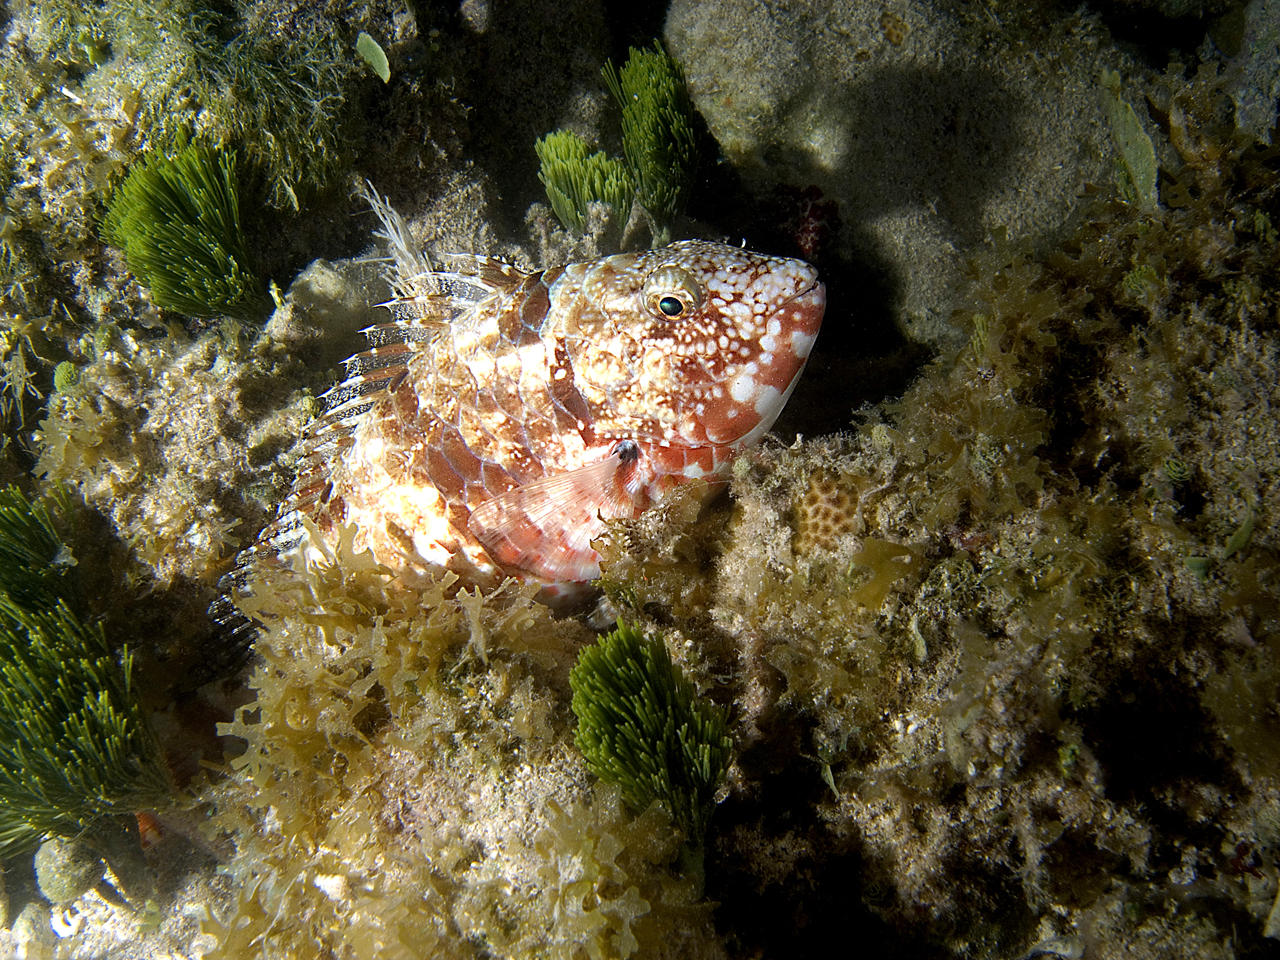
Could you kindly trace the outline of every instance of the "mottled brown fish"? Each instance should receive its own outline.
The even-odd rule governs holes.
[[[357,524],[356,544],[409,580],[449,569],[472,584],[493,584],[508,576],[544,584],[544,599],[599,576],[599,556],[591,545],[609,518],[634,518],[678,485],[691,480],[722,481],[735,453],[760,439],[781,411],[810,354],[823,316],[826,293],[813,266],[698,240],[526,274],[495,260],[464,258],[456,273],[429,271],[394,212],[373,194],[396,262],[393,322],[367,330],[373,348],[349,360],[348,379],[326,396],[328,411],[311,427],[312,445],[291,498],[265,544],[280,553],[306,544],[304,517],[329,536],[339,524]]]

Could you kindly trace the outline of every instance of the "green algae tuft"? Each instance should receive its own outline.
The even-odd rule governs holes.
[[[622,110],[623,147],[628,166],[637,184],[639,200],[660,224],[666,225],[684,209],[698,164],[698,152],[693,120],[694,112],[680,65],[656,43],[653,50],[630,49],[628,60],[620,70],[608,63],[603,71],[606,82]]]
[[[657,800],[666,805],[694,846],[700,845],[719,785],[731,758],[732,743],[726,732],[726,711],[697,697],[695,688],[672,662],[660,637],[648,637],[619,621],[617,628],[581,653],[570,677],[573,710],[579,722],[574,739],[593,773],[608,783],[618,783],[627,802],[639,812]]]
[[[24,608],[55,606],[61,601],[77,608],[81,600],[80,586],[76,577],[75,560],[55,529],[48,506],[41,500],[31,501],[15,486],[0,490],[0,589],[10,600]]]
[[[614,222],[625,224],[630,213],[635,184],[625,165],[602,151],[591,153],[586,143],[573,132],[561,130],[536,141],[535,148],[540,161],[539,178],[545,186],[548,199],[556,215],[565,227],[578,235],[584,232],[591,202],[605,203],[614,209]]]
[[[127,647],[116,661],[100,624],[87,624],[75,607],[76,590],[67,582],[73,561],[54,533],[46,510],[11,488],[0,494],[0,553],[5,561],[0,587],[0,857],[26,851],[53,837],[101,839],[101,847],[114,849],[117,819],[163,801],[173,786],[132,684],[132,659]]]
[[[131,269],[150,287],[156,304],[194,317],[257,316],[261,306],[261,289],[251,267],[247,241],[242,227],[235,152],[193,144],[181,148],[174,157],[154,154],[136,167],[114,193],[102,228],[107,239],[124,250]]]

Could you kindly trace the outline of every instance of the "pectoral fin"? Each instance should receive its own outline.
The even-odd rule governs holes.
[[[515,488],[482,503],[472,511],[468,527],[496,561],[504,566],[519,568],[550,582],[591,580],[599,575],[599,556],[589,543],[604,530],[603,520],[634,517],[642,507],[638,498],[643,496],[631,481],[636,476],[639,451],[635,444],[624,440],[604,459],[569,472],[548,476]]]

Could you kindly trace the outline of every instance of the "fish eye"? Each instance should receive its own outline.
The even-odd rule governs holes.
[[[659,268],[646,279],[642,292],[645,304],[650,313],[657,318],[669,320],[686,316],[698,309],[703,299],[703,292],[701,287],[689,272],[675,265],[668,265]]]

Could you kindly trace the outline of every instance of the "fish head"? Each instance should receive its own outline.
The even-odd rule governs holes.
[[[603,438],[629,438],[667,445],[741,447],[757,441],[776,420],[800,376],[817,336],[825,308],[825,289],[812,265],[800,260],[772,257],[725,245],[691,239],[639,254],[620,255],[582,265],[580,304],[564,342],[571,357],[577,387],[592,414],[594,431]]]

